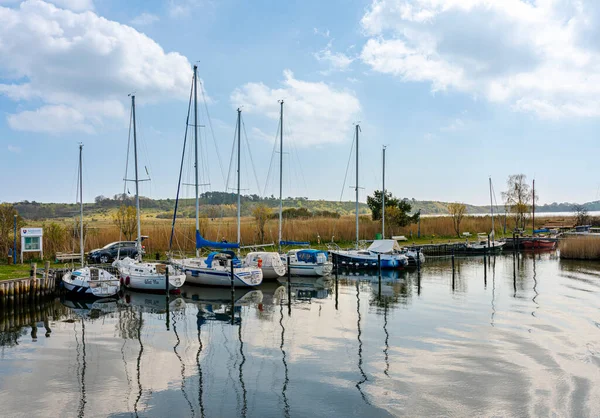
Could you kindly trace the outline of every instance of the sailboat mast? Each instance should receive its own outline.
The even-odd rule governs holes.
[[[137,239],[136,244],[137,254],[137,258],[141,260],[141,219],[140,215],[139,192],[139,185],[138,162],[137,142],[136,129],[135,102],[135,95],[132,95],[132,106],[133,128],[134,149],[135,175],[135,194],[136,204],[137,226]]]
[[[82,152],[83,144],[79,144],[79,185],[80,191],[79,189],[80,199],[80,242],[81,262],[81,266],[84,267],[84,240],[83,233],[84,229],[83,224],[83,203],[82,192],[83,188],[82,183]]]
[[[356,197],[356,205],[355,209],[356,215],[356,247],[358,250],[359,242],[359,133],[360,127],[359,129],[359,124],[356,124],[356,134],[355,132],[356,138],[356,185],[355,189]]]
[[[489,180],[490,200],[490,204],[492,223],[492,239],[495,239],[495,235],[494,216],[493,202],[492,191],[492,181],[490,176]]]
[[[282,201],[283,171],[282,173],[283,165],[283,106],[284,102],[282,99],[280,102],[280,182],[279,186],[280,190],[279,214],[279,230],[278,235],[279,249],[281,252],[282,230]]]
[[[383,163],[382,168],[383,166],[382,173],[383,180],[382,193],[382,238],[385,239],[385,195],[386,191],[385,186],[385,167],[386,159],[385,157],[386,147],[384,144],[382,153],[383,155]]]
[[[238,115],[237,124],[237,187],[237,239],[238,245],[241,241],[241,231],[240,227],[241,217],[241,213],[240,174],[241,147],[241,110],[239,107],[237,110]],[[238,248],[238,254],[239,252],[239,246]]]
[[[194,73],[193,87],[194,93],[194,138],[195,160],[195,189],[196,223],[196,236],[199,232],[199,184],[198,171],[199,167],[198,160],[198,123],[197,100],[197,65],[194,65],[193,71]],[[199,257],[199,250],[200,249],[196,248],[196,257]]]
[[[535,235],[535,179],[533,179],[532,199],[532,236]]]

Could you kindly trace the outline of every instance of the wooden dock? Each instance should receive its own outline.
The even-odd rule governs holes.
[[[0,281],[0,306],[3,307],[13,304],[22,304],[28,301],[30,302],[55,295],[59,281],[57,275],[50,271],[48,262],[47,261],[42,277],[38,277],[37,269],[35,264],[32,265],[31,273],[29,278],[24,278]]]

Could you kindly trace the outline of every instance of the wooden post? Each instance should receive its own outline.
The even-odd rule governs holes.
[[[233,257],[230,261],[231,277],[231,323],[233,326],[234,322],[234,313],[235,297],[234,276],[234,270]]]
[[[30,273],[30,277],[34,278],[37,277],[37,263],[32,263],[31,266]]]
[[[487,286],[487,266],[486,257],[484,254],[484,288],[488,287]]]
[[[165,291],[168,296],[169,293],[169,265],[166,265],[165,278]]]
[[[47,279],[49,279],[50,275],[49,274],[50,267],[50,263],[51,262],[47,261],[45,263],[44,277]]]
[[[287,258],[288,272],[287,276],[288,280],[287,286],[288,288],[288,315],[291,316],[291,296],[292,298],[291,291],[291,274],[290,261],[290,257],[289,254]]]
[[[382,284],[381,263],[381,255],[382,254],[378,253],[378,262],[377,260],[378,268],[378,297],[380,301],[381,299],[381,288]]]
[[[417,247],[417,270],[420,271],[420,247]]]

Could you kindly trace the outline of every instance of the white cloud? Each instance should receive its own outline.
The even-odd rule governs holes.
[[[142,13],[131,20],[130,23],[135,26],[142,26],[149,25],[158,21],[159,21],[159,17],[153,14],[145,12]]]
[[[93,133],[108,120],[122,120],[128,118],[128,93],[136,90],[140,103],[154,102],[165,99],[178,98],[186,100],[192,72],[188,60],[178,53],[167,53],[152,39],[130,27],[101,17],[92,12],[76,13],[39,0],[30,0],[22,3],[15,9],[0,7],[0,78],[6,80],[6,84],[0,84],[0,92],[13,100],[23,102],[22,107],[27,107],[27,102],[36,103],[42,102],[42,107],[9,116],[9,124],[13,129],[63,133],[69,131]],[[26,122],[36,118],[45,118],[44,128]]]
[[[77,12],[81,11],[92,10],[94,9],[94,5],[93,0],[48,0],[53,3],[59,7],[66,9],[72,10]]]
[[[375,71],[396,76],[408,82],[430,82],[433,91],[458,91],[494,102],[507,104],[517,111],[533,112],[541,117],[600,116],[600,3],[591,0],[374,0],[361,22],[368,39],[361,52],[361,59]]]
[[[171,17],[176,18],[189,16],[193,10],[202,4],[206,3],[206,1],[200,0],[169,0],[168,5],[168,12]]]
[[[90,124],[86,123],[84,115],[76,109],[62,105],[47,105],[33,111],[25,111],[8,116],[8,124],[14,130],[56,134],[75,131],[76,132],[93,133],[94,129]]]
[[[326,47],[318,52],[313,54],[317,61],[326,63],[329,67],[328,71],[321,72],[327,74],[336,71],[345,71],[350,65],[354,60],[345,54],[338,52],[332,52],[332,41],[330,41]]]
[[[17,153],[17,154],[22,152],[22,149],[20,147],[12,145],[9,144],[7,147],[8,151],[13,153]]]
[[[275,127],[279,116],[279,100],[283,99],[285,103],[284,116],[284,132],[291,134],[291,139],[299,146],[311,146],[319,144],[343,142],[351,138],[352,123],[360,113],[360,103],[353,92],[337,89],[325,83],[304,81],[296,79],[290,70],[285,70],[282,85],[277,88],[271,88],[262,83],[248,83],[234,91],[231,96],[231,102],[234,107],[242,105],[245,112],[261,114],[272,120]],[[255,135],[272,140],[275,136],[261,132],[254,131]]]

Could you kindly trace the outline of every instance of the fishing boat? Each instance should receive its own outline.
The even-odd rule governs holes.
[[[501,252],[506,242],[495,240],[494,212],[492,188],[492,181],[490,176],[489,180],[490,206],[492,225],[492,229],[489,235],[484,233],[477,233],[478,239],[473,243],[467,242],[465,248],[466,252],[470,254],[475,255]]]
[[[360,249],[359,230],[359,139],[360,126],[357,124],[355,128],[356,150],[356,183],[355,188],[356,198],[355,202],[356,206],[355,210],[356,224],[356,248],[348,250],[337,249],[332,251],[333,259],[336,264],[345,267],[359,269],[369,269],[378,268],[380,262],[382,269],[405,269],[408,265],[408,258],[403,252],[396,240],[390,239],[382,239],[376,240],[366,249]],[[385,148],[384,146],[383,157],[383,167],[384,179],[383,184],[382,215],[382,229],[383,237],[385,237]]]
[[[99,268],[85,266],[84,241],[83,203],[82,168],[82,155],[83,145],[79,144],[79,166],[78,175],[80,206],[80,246],[81,268],[65,273],[62,278],[62,285],[69,293],[72,296],[99,298],[113,297],[120,291],[120,285],[119,280],[107,271]]]
[[[326,276],[332,273],[333,267],[333,263],[328,260],[328,252],[326,251],[314,249],[294,249],[287,252],[286,256],[282,256],[282,261],[285,259],[287,266],[293,276]],[[289,264],[286,262],[289,258]]]
[[[119,272],[121,282],[126,288],[136,290],[147,292],[164,292],[168,289],[171,292],[177,292],[185,281],[186,277],[180,270],[173,266],[169,266],[161,263],[151,263],[142,261],[142,254],[141,215],[140,211],[138,162],[135,107],[135,94],[131,96],[134,155],[135,167],[135,192],[137,227],[137,236],[136,243],[137,255],[135,259],[127,257],[121,260],[118,255],[112,266],[117,268]],[[127,173],[125,173],[125,181],[127,181]]]
[[[261,285],[263,278],[263,271],[256,266],[244,266],[242,262],[232,250],[239,249],[240,228],[239,207],[239,188],[238,192],[238,242],[234,243],[209,241],[200,235],[199,208],[199,162],[197,94],[197,68],[195,64],[193,74],[192,93],[194,97],[194,141],[195,155],[194,159],[195,175],[196,233],[196,252],[195,257],[178,259],[171,258],[171,264],[182,271],[186,276],[187,283],[196,285],[219,286],[252,287]],[[190,113],[188,108],[186,128],[175,208],[173,216],[173,226],[176,220],[180,189],[182,182],[183,166],[185,159],[185,152]],[[200,257],[201,248],[210,248],[216,250],[209,253],[207,257]],[[174,232],[174,228],[172,228],[170,246],[172,250]],[[241,109],[238,109],[238,124],[239,122]],[[238,136],[240,131],[239,123],[238,125]],[[239,176],[239,163],[238,165],[238,178]]]

